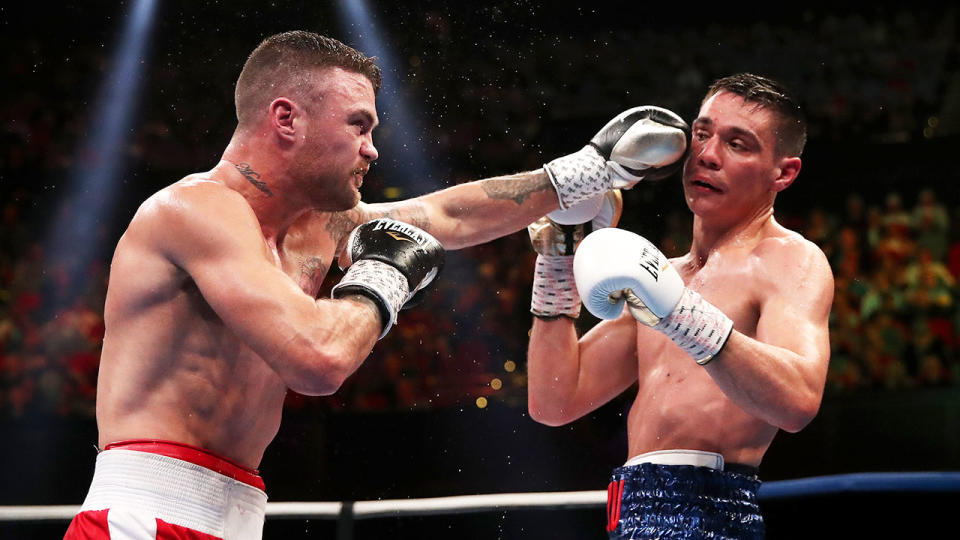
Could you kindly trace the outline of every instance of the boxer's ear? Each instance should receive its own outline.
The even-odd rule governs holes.
[[[294,120],[298,113],[298,109],[295,103],[288,98],[280,97],[272,101],[269,106],[269,115],[270,125],[279,136],[285,139],[293,140],[295,136]]]
[[[800,171],[802,163],[800,157],[783,157],[775,170],[776,175],[772,184],[772,190],[777,193],[789,187],[797,177]]]

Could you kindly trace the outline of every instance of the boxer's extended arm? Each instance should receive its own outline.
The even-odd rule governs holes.
[[[369,300],[358,296],[343,300],[315,300],[303,292],[272,260],[255,216],[247,203],[236,193],[210,182],[176,189],[159,196],[140,212],[157,251],[189,274],[205,300],[236,336],[267,362],[293,391],[310,395],[325,395],[334,392],[369,354],[383,327],[377,309]]]
[[[722,352],[705,367],[717,384],[732,401],[749,413],[789,432],[799,431],[815,417],[820,405],[824,389],[830,352],[828,330],[828,320],[833,294],[833,278],[826,259],[817,248],[796,242],[789,245],[766,261],[766,272],[777,278],[767,280],[769,289],[761,305],[756,340],[734,330]]]
[[[606,124],[580,151],[551,161],[542,169],[466,183],[402,202],[358,207],[355,224],[377,217],[388,217],[413,224],[429,232],[449,250],[482,243],[517,231],[544,215],[560,208],[575,209],[579,204],[588,206],[610,190],[631,187],[640,181],[665,178],[678,170],[687,147],[689,128],[679,116],[665,109],[645,105],[625,111]]]
[[[528,392],[528,407],[531,418],[540,423],[554,426],[566,424],[587,414],[619,395],[637,380],[636,321],[628,315],[618,319],[600,322],[578,341],[573,320],[565,317],[549,320],[534,317],[527,358]]]
[[[427,231],[448,249],[457,249],[486,242],[520,230],[541,216],[559,207],[557,194],[543,169],[465,183],[404,201],[364,205],[358,207],[357,219],[371,219],[377,217],[387,217],[410,223]]]

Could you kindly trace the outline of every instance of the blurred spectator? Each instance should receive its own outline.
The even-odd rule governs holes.
[[[918,202],[913,211],[912,224],[916,234],[917,244],[920,249],[926,249],[934,261],[944,261],[949,249],[949,241],[950,223],[946,208],[938,202],[933,189],[922,189],[919,194]]]

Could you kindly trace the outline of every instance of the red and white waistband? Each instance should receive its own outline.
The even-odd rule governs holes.
[[[98,456],[93,481],[81,511],[116,509],[150,515],[171,524],[178,525],[223,538],[261,538],[267,499],[262,480],[257,473],[207,451],[180,443],[149,440],[137,440],[109,444]]]

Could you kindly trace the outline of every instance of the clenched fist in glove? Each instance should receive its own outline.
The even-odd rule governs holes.
[[[688,146],[689,126],[676,114],[668,110],[653,106],[642,106],[625,111],[613,119],[597,133],[585,147],[576,153],[553,160],[544,166],[558,194],[561,209],[567,209],[579,203],[590,200],[612,189],[629,188],[644,179],[652,180],[664,178],[676,172],[682,165],[682,158]]]
[[[574,271],[577,287],[584,297],[584,304],[591,313],[601,319],[619,318],[625,303],[634,318],[666,335],[699,363],[705,365],[720,351],[732,332],[733,322],[720,310],[705,300],[695,291],[686,287],[680,275],[665,256],[648,240],[631,232],[618,229],[602,229],[586,237],[578,248],[574,263]]]
[[[372,299],[380,311],[383,328],[381,339],[396,321],[397,314],[418,292],[427,288],[443,267],[445,252],[440,243],[425,231],[411,225],[388,218],[381,218],[369,221],[357,227],[348,238],[346,252],[350,265],[341,281],[332,289],[332,297],[339,298],[352,294],[359,294]]]

